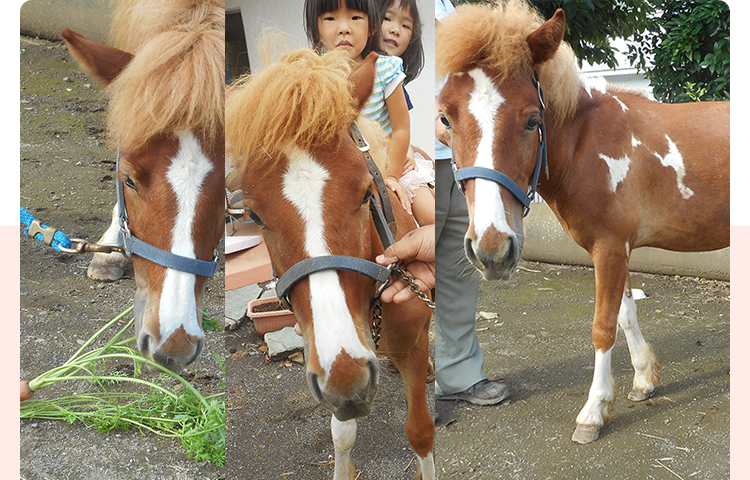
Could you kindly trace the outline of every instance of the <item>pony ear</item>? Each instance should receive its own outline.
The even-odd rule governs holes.
[[[374,87],[375,71],[375,66],[378,56],[376,52],[371,52],[352,72],[349,77],[352,87],[352,94],[358,105],[358,110],[362,109],[371,94]]]
[[[527,39],[532,55],[533,65],[538,65],[552,58],[562,41],[565,31],[565,15],[562,9],[558,8],[553,17],[540,26],[537,30],[528,35]]]
[[[74,58],[92,75],[107,84],[114,80],[130,61],[133,57],[133,55],[118,49],[94,42],[88,39],[82,35],[69,29],[64,29],[61,34]]]

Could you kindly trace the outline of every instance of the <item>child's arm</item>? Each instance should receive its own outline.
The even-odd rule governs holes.
[[[388,149],[389,164],[386,174],[386,182],[391,189],[395,191],[405,210],[411,213],[411,203],[408,194],[405,190],[398,182],[400,176],[405,162],[410,139],[410,125],[409,114],[403,90],[403,88],[398,87],[393,92],[385,101],[388,111],[392,131]]]

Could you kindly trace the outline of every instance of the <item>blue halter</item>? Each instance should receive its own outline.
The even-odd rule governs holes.
[[[133,236],[130,232],[123,188],[123,181],[116,179],[118,213],[120,229],[118,236],[118,245],[122,247],[122,253],[128,257],[136,255],[164,267],[210,278],[216,271],[218,264],[215,257],[213,261],[207,261],[175,254],[158,248]],[[116,165],[116,176],[119,169],[120,151],[118,146]]]
[[[543,89],[534,75],[532,79],[534,85],[537,89],[541,105],[540,110],[541,121],[539,125],[539,145],[533,180],[530,185],[530,189],[527,193],[506,175],[496,170],[483,167],[471,166],[458,169],[455,160],[455,155],[452,155],[451,162],[454,173],[454,178],[461,192],[465,192],[461,182],[470,179],[480,178],[492,181],[507,189],[524,207],[524,217],[528,215],[531,203],[535,196],[542,165],[544,164],[546,175],[549,179],[549,172],[547,158],[547,152],[546,129],[544,119],[544,111],[545,105]]]

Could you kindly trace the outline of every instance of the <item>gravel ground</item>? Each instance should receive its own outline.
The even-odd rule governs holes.
[[[674,479],[678,478],[729,479],[730,401],[729,346],[729,286],[727,282],[631,273],[633,287],[643,289],[649,298],[637,301],[639,321],[645,339],[651,343],[663,368],[661,384],[651,399],[636,404],[627,400],[633,374],[624,334],[617,340],[612,358],[617,397],[612,420],[602,431],[599,440],[589,445],[576,445],[571,440],[577,414],[586,401],[593,371],[594,356],[591,333],[595,294],[593,269],[523,262],[523,269],[507,282],[481,282],[478,310],[498,314],[498,318],[476,322],[487,375],[503,375],[512,393],[509,401],[495,407],[478,407],[456,402],[435,402],[440,424],[436,434],[436,460],[441,479],[602,479]]]
[[[311,480],[332,478],[334,452],[330,430],[330,412],[318,404],[311,396],[305,377],[304,366],[290,361],[267,362],[261,349],[264,343],[255,331],[252,320],[245,318],[237,329],[227,333],[226,341],[227,355],[227,479],[272,478]],[[358,421],[357,438],[352,454],[352,460],[361,480],[400,479],[412,479],[416,470],[416,458],[408,443],[404,427],[406,419],[406,399],[400,375],[388,372],[386,359],[380,359],[380,383],[370,415]],[[426,385],[428,405],[432,414],[434,397],[434,384],[430,383]]]
[[[106,101],[97,84],[80,70],[63,44],[22,36],[20,40],[21,78],[21,204],[44,223],[58,228],[70,236],[96,240],[108,225],[115,200],[114,167],[115,153],[106,147],[104,135],[106,110]],[[110,283],[95,283],[85,276],[90,255],[62,255],[38,241],[20,236],[21,380],[28,380],[64,362],[101,326],[131,305],[135,288],[131,268],[123,279]],[[21,452],[21,479],[34,479],[214,479],[223,478],[223,468],[190,460],[179,441],[133,431],[116,431],[106,434],[75,424],[53,421],[20,421]],[[205,347],[199,359],[185,370],[184,375],[206,395],[220,391],[224,377],[213,355],[223,350],[225,335],[220,331],[208,333]],[[209,283],[205,298],[207,311],[218,320],[223,317],[224,295],[223,257],[221,268]],[[78,384],[59,384],[40,391],[34,398],[56,397],[80,391],[85,386]]]

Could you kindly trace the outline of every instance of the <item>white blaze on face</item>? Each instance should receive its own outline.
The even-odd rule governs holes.
[[[694,193],[691,189],[685,186],[683,182],[686,173],[682,156],[675,144],[668,135],[665,135],[669,148],[667,155],[662,156],[655,152],[654,154],[661,162],[666,167],[670,167],[675,170],[677,178],[677,185],[681,194],[684,199],[689,199]]]
[[[213,166],[202,150],[199,142],[191,132],[179,132],[178,136],[179,140],[179,148],[168,169],[167,179],[175,194],[177,202],[177,213],[172,231],[172,241],[170,251],[174,254],[196,259],[193,238],[193,225],[196,208],[202,189],[203,182]],[[204,336],[197,319],[197,307],[195,297],[195,289],[196,275],[172,269],[167,269],[160,300],[159,311],[161,340],[164,341],[182,325],[188,334],[203,338]]]
[[[310,288],[310,299],[314,329],[314,339],[320,365],[325,370],[327,382],[332,364],[343,349],[353,358],[375,359],[375,355],[363,345],[358,336],[337,272],[332,270],[314,273],[308,277]],[[289,159],[289,166],[283,177],[283,196],[294,205],[304,224],[305,252],[310,257],[331,255],[324,236],[323,197],[324,188],[330,174],[308,154],[295,148],[286,152]]]
[[[493,160],[494,156],[493,150],[495,119],[498,108],[506,101],[497,90],[491,79],[480,69],[475,69],[468,73],[475,81],[475,88],[471,91],[468,106],[470,113],[474,116],[480,131],[480,137],[477,149],[477,154],[474,165],[494,170]],[[492,225],[498,232],[513,233],[512,228],[508,225],[505,214],[505,210],[500,193],[500,186],[493,181],[477,178],[475,182],[475,193],[473,218],[474,228],[477,239],[481,239],[486,230]]]
[[[617,159],[602,154],[598,155],[604,160],[609,168],[610,188],[614,194],[616,191],[618,184],[624,181],[628,173],[631,161],[629,157],[625,155],[622,159]]]

